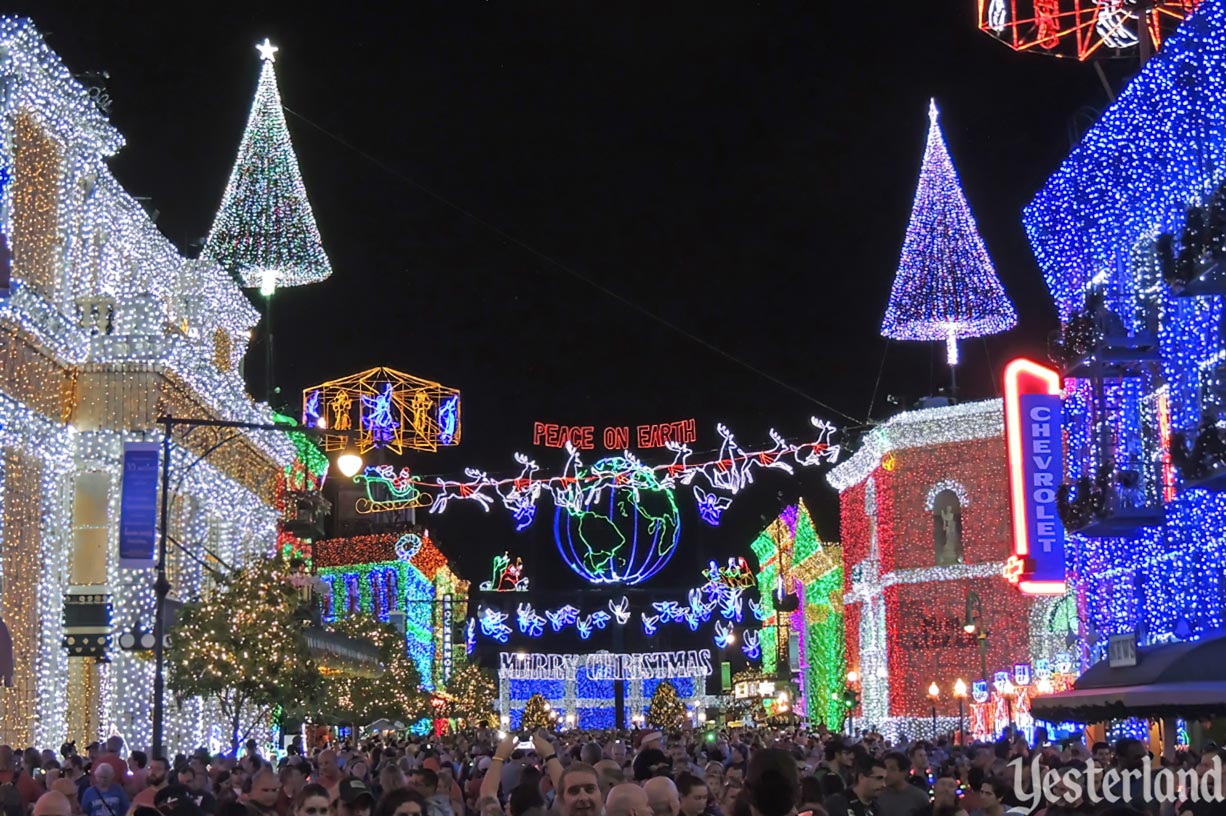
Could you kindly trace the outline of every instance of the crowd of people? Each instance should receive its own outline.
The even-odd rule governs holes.
[[[1033,792],[1030,772],[1020,773],[1010,762],[1035,760],[1043,769],[1085,770],[1088,763],[1123,769],[1140,767],[1147,753],[1143,742],[1125,739],[1114,744],[1030,744],[1022,737],[963,747],[944,739],[893,746],[873,732],[853,741],[826,731],[758,729],[734,732],[571,732],[502,735],[485,730],[428,738],[373,738],[358,745],[342,742],[305,750],[296,740],[281,757],[265,758],[251,741],[239,756],[211,755],[204,749],[171,757],[150,757],[139,749],[126,753],[120,737],[89,745],[83,755],[70,743],[58,751],[0,747],[0,816],[556,816],[1023,816],[1226,816],[1226,806],[1218,802],[1159,803],[1142,799],[1139,786],[1120,788],[1107,807],[1087,789],[1079,799],[1064,790]],[[1210,743],[1200,754],[1185,750],[1168,763],[1208,771],[1215,756],[1226,762],[1226,754]]]

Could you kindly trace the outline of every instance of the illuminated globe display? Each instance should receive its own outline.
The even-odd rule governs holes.
[[[667,564],[676,549],[680,533],[680,518],[672,490],[661,485],[652,471],[637,462],[619,456],[600,459],[589,469],[577,470],[575,481],[557,504],[554,527],[555,540],[563,558],[571,569],[589,582],[599,584],[638,584],[652,577]]]

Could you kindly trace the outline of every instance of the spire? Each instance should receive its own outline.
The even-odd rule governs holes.
[[[951,364],[956,363],[956,339],[1002,332],[1016,325],[1016,315],[991,262],[957,177],[938,124],[938,111],[933,99],[929,109],[930,127],[913,208],[881,331],[883,336],[897,340],[945,341],[950,348]]]
[[[223,199],[204,248],[204,254],[239,276],[244,287],[262,287],[266,293],[277,286],[292,286],[319,282],[330,276],[332,271],[307,196],[284,116],[274,70],[276,47],[267,39],[256,46],[263,64],[255,97]]]

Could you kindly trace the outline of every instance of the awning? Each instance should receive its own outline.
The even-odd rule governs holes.
[[[1087,723],[1127,717],[1195,717],[1226,712],[1226,632],[1214,632],[1194,641],[1163,644],[1138,648],[1136,666],[1112,668],[1107,660],[1099,661],[1077,680],[1072,691],[1032,697],[1031,712],[1034,717],[1050,722],[1070,721]]]
[[[308,648],[323,673],[345,674],[358,677],[375,678],[381,676],[384,671],[378,650],[371,641],[350,637],[336,632],[314,627],[309,627],[303,630]]]

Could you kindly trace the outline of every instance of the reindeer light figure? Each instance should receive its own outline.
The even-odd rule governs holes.
[[[673,441],[669,441],[664,444],[666,448],[674,453],[674,461],[665,467],[666,475],[661,481],[661,486],[672,489],[679,483],[688,486],[692,481],[698,469],[689,467],[688,459],[692,454],[692,450],[686,445]]]
[[[441,478],[435,478],[439,486],[439,491],[435,498],[430,510],[431,514],[440,513],[444,511],[450,500],[469,500],[478,502],[484,511],[488,512],[493,502],[492,498],[483,492],[485,488],[493,485],[487,473],[474,468],[465,468],[465,474],[471,481],[462,483],[458,482],[448,482]]]

